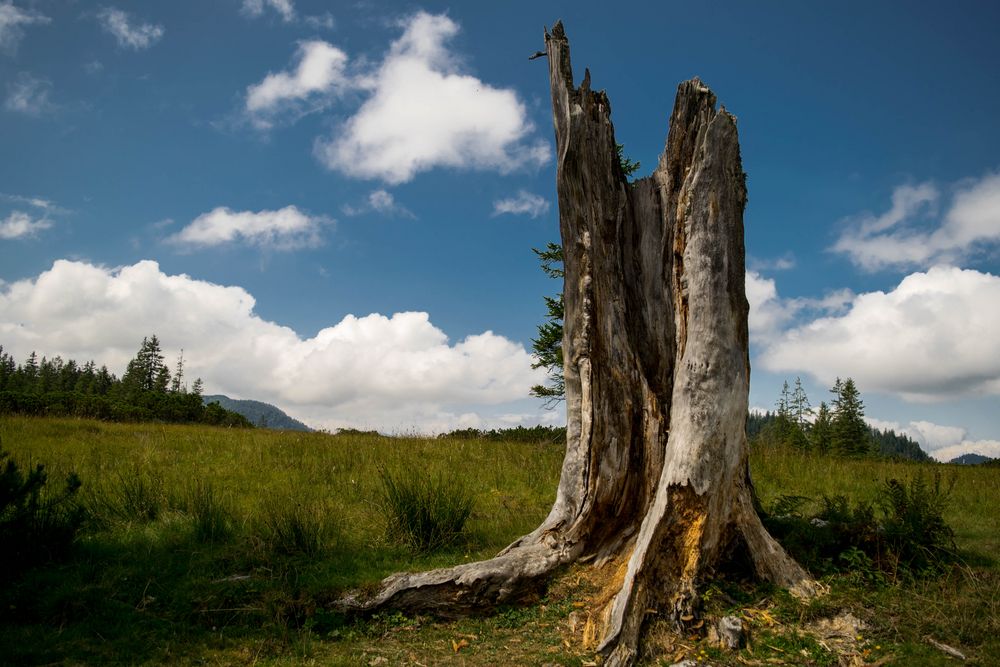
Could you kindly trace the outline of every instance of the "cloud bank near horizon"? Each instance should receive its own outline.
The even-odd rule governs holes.
[[[531,369],[532,358],[523,345],[488,331],[453,342],[422,312],[402,312],[387,316],[375,313],[364,316],[348,315],[309,338],[300,337],[290,328],[263,319],[254,313],[255,298],[241,287],[219,285],[189,277],[164,273],[156,262],[148,260],[114,269],[77,261],[59,260],[36,278],[9,283],[0,287],[0,337],[6,350],[20,361],[31,352],[105,364],[118,375],[134,355],[143,337],[154,333],[161,339],[169,361],[183,348],[187,378],[203,377],[206,392],[273,402],[310,425],[323,428],[354,427],[396,431],[437,432],[448,429],[559,421],[527,400],[529,387],[544,380],[542,371]]]

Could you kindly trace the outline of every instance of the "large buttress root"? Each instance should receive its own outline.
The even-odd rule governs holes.
[[[665,149],[654,174],[629,185],[620,167],[607,95],[590,89],[590,72],[574,87],[568,41],[559,22],[545,35],[556,140],[558,201],[565,274],[563,351],[567,415],[567,444],[556,501],[542,525],[489,560],[429,572],[392,575],[369,598],[347,597],[341,607],[368,612],[386,607],[451,617],[522,599],[534,592],[555,569],[572,562],[615,566],[594,615],[603,619],[599,648],[610,665],[627,665],[635,661],[645,619],[651,610],[669,618],[683,631],[696,612],[696,581],[715,565],[734,536],[745,543],[758,574],[805,598],[819,591],[815,581],[768,535],[752,505],[745,426],[749,384],[749,367],[743,217],[746,195],[735,117],[716,106],[716,96],[697,79],[679,85]]]

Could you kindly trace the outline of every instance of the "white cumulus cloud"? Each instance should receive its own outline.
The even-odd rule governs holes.
[[[0,339],[15,358],[24,359],[31,351],[81,360],[93,359],[120,374],[144,337],[156,332],[167,352],[183,348],[188,379],[203,377],[207,391],[273,402],[309,424],[322,427],[354,426],[395,430],[412,429],[435,431],[465,425],[479,426],[531,420],[517,408],[531,386],[542,381],[542,372],[531,369],[532,358],[522,345],[488,331],[453,342],[421,312],[345,317],[310,338],[301,338],[292,329],[263,319],[254,313],[255,298],[240,287],[218,285],[182,275],[167,275],[151,260],[113,269],[60,259],[36,278],[7,284],[0,288]]]
[[[357,112],[336,129],[332,136],[316,141],[315,152],[319,160],[329,168],[355,177],[380,179],[393,184],[410,181],[417,173],[439,167],[494,169],[505,173],[521,166],[542,164],[549,159],[549,148],[544,142],[525,143],[533,129],[523,104],[513,90],[494,87],[462,71],[458,59],[444,46],[460,27],[447,16],[419,12],[406,22],[403,35],[393,43],[383,61],[371,74],[356,78],[356,85],[369,95]]]
[[[890,210],[879,216],[865,215],[849,223],[831,250],[844,254],[863,269],[872,271],[887,268],[926,267],[941,263],[956,263],[987,247],[995,247],[1000,241],[1000,174],[989,174],[957,189],[940,220],[934,220],[935,208],[941,197],[937,188],[929,183],[913,186],[901,186],[894,191]]]
[[[37,116],[52,110],[56,107],[50,100],[50,95],[52,88],[51,82],[46,79],[36,77],[27,72],[22,72],[7,84],[7,95],[4,102],[4,106],[6,110],[33,116]]]
[[[528,215],[533,218],[537,217],[547,212],[550,206],[549,202],[544,198],[538,195],[522,190],[520,190],[515,196],[494,201],[494,207],[493,216],[504,214],[523,215]]]
[[[36,236],[39,231],[50,228],[52,224],[47,218],[34,218],[28,214],[20,211],[13,211],[4,219],[0,220],[0,239],[5,240],[10,240],[21,239]]]
[[[800,325],[759,338],[758,365],[773,372],[807,372],[828,385],[837,377],[853,377],[864,390],[894,394],[908,400],[941,400],[963,395],[1000,395],[1000,286],[1000,277],[988,273],[941,266],[906,276],[893,290],[853,295],[845,313],[821,317]],[[782,304],[774,293],[766,292],[762,304],[774,302],[780,315]],[[752,308],[751,325],[755,322]]]
[[[144,22],[137,22],[126,12],[120,9],[111,7],[104,7],[97,14],[98,21],[103,29],[115,37],[119,47],[132,49],[137,51],[149,48],[163,37],[165,30],[162,25]]]
[[[853,293],[845,289],[832,292],[821,298],[802,298],[786,299],[779,296],[775,280],[771,278],[766,278],[756,271],[748,270],[745,276],[745,292],[750,306],[749,319],[749,330],[751,341],[755,343],[765,343],[775,338],[797,317],[804,315],[828,314],[841,312],[853,298]]]
[[[259,129],[270,129],[279,117],[289,115],[296,117],[326,108],[334,95],[350,85],[350,81],[345,72],[347,57],[343,51],[321,40],[313,40],[300,43],[297,53],[298,63],[292,70],[269,74],[261,81],[248,87],[245,104],[245,110],[252,123]]]
[[[49,18],[35,11],[19,7],[13,4],[12,0],[0,3],[0,49],[9,53],[14,53],[23,35],[23,26],[35,24],[46,24],[50,22]]]
[[[240,241],[263,248],[278,250],[290,250],[318,245],[321,241],[320,234],[322,226],[333,223],[329,218],[310,215],[291,205],[278,210],[244,211],[235,211],[227,207],[219,207],[201,215],[167,240],[178,245],[193,247],[199,246],[203,247],[216,246]]]

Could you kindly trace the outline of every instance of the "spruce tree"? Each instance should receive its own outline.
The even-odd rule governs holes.
[[[563,399],[565,390],[562,349],[564,307],[562,291],[555,297],[544,296],[547,312],[547,320],[538,327],[538,337],[532,340],[532,346],[536,359],[531,368],[545,368],[548,374],[547,384],[533,386],[530,391],[530,395],[547,400],[545,405],[551,405]],[[549,242],[545,250],[531,249],[540,259],[542,270],[551,278],[562,280],[564,276],[562,265],[562,247],[558,244]]]
[[[777,402],[776,403],[777,415],[781,420],[790,421],[791,415],[791,409],[790,405],[791,401],[791,396],[788,382],[786,379],[783,383],[782,389]]]
[[[128,392],[140,392],[159,391],[162,384],[162,391],[166,391],[163,372],[164,366],[163,362],[164,358],[156,334],[144,339],[135,358],[129,362],[126,372],[122,379],[122,383]],[[169,382],[169,370],[166,375],[166,382]]]
[[[837,383],[832,391],[838,391],[834,402],[835,408],[831,426],[832,449],[839,454],[852,456],[868,454],[871,450],[870,436],[869,429],[864,419],[864,406],[860,394],[853,380],[849,378],[842,382],[838,378]]]
[[[170,391],[175,394],[182,393],[186,393],[186,386],[183,384],[184,370],[183,349],[181,349],[178,358],[175,372],[171,381]]]
[[[802,385],[800,377],[796,377],[794,389],[791,395],[789,407],[791,417],[799,428],[804,432],[808,430],[809,426],[808,417],[811,413],[811,406],[807,395]]]
[[[809,436],[810,442],[814,450],[824,454],[829,453],[831,449],[832,435],[832,430],[831,415],[828,407],[826,403],[821,401],[816,418],[810,430]]]
[[[34,390],[39,373],[39,367],[38,358],[36,352],[32,351],[28,357],[24,365],[21,369],[20,375],[22,379],[22,390],[29,391]]]

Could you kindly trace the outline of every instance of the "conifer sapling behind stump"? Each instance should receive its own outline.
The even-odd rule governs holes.
[[[692,627],[697,617],[696,582],[738,542],[744,545],[758,574],[804,598],[816,594],[817,584],[764,529],[753,507],[745,429],[749,389],[748,304],[745,296],[743,218],[746,196],[735,118],[717,105],[715,95],[696,78],[679,85],[665,149],[653,174],[630,184],[620,168],[607,94],[591,90],[589,70],[578,88],[573,83],[568,42],[560,22],[545,33],[556,140],[558,204],[565,273],[564,367],[568,426],[566,451],[556,500],[544,523],[490,560],[429,572],[392,575],[372,597],[344,599],[344,607],[369,611],[386,607],[452,617],[530,596],[556,567],[576,561],[600,572],[606,595],[596,596],[590,612],[599,629],[599,649],[610,666],[633,663],[648,612],[672,619],[679,631]]]

